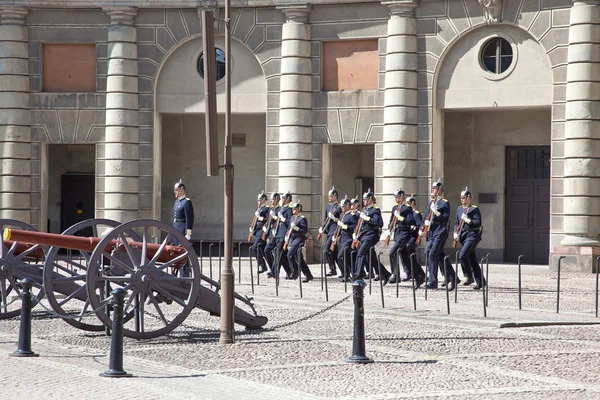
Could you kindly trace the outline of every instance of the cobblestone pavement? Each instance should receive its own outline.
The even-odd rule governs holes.
[[[38,306],[34,309],[32,349],[41,355],[36,358],[14,358],[7,355],[15,350],[19,327],[18,319],[0,321],[0,354],[3,376],[1,393],[12,398],[75,398],[112,399],[118,397],[133,399],[397,399],[405,398],[528,399],[600,399],[600,319],[595,317],[596,275],[564,272],[561,277],[560,313],[556,312],[557,274],[542,266],[523,266],[522,311],[518,307],[518,279],[516,265],[489,265],[489,306],[484,317],[482,292],[460,285],[456,302],[452,292],[447,303],[445,290],[429,290],[425,301],[423,288],[416,291],[416,311],[409,282],[384,287],[384,308],[378,281],[365,288],[366,353],[376,361],[372,364],[358,365],[344,363],[352,351],[353,307],[351,298],[323,314],[310,316],[351,294],[352,287],[329,278],[327,302],[321,286],[319,265],[310,266],[317,279],[303,286],[303,299],[299,295],[298,281],[281,280],[279,296],[275,295],[275,282],[261,274],[252,296],[248,264],[242,261],[241,282],[236,258],[236,291],[253,297],[258,314],[269,317],[268,328],[303,320],[290,326],[257,332],[245,331],[238,326],[235,345],[219,346],[219,319],[200,310],[192,312],[182,325],[167,336],[150,340],[124,339],[124,369],[135,376],[125,379],[102,378],[98,374],[107,370],[110,338],[99,332],[86,332],[71,327]],[[213,260],[216,276],[218,260]]]

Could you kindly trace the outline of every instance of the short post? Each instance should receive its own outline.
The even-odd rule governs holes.
[[[600,256],[599,256],[597,257],[596,258],[596,318],[598,318],[598,270],[600,267]]]
[[[557,299],[556,304],[557,302],[556,308],[556,312],[559,313],[560,290],[560,286],[561,266],[561,261],[566,257],[563,255],[559,257],[558,262],[558,266],[557,285]]]
[[[378,263],[377,268],[378,266],[378,273],[380,286],[381,298],[382,308],[385,308],[384,297],[384,293],[383,278],[381,274],[381,262],[380,258],[383,253],[384,252],[380,252],[377,256]]]
[[[249,260],[250,266],[251,284],[251,291],[253,295],[254,293],[254,286],[253,273],[252,256],[250,250],[249,251]]]
[[[242,264],[241,263],[241,251],[242,241],[238,242],[238,276],[238,283],[241,283]]]
[[[22,303],[20,325],[19,333],[18,348],[15,352],[10,354],[10,356],[17,357],[36,357],[40,355],[31,351],[31,320],[32,298],[31,290],[34,282],[31,278],[26,278],[18,282],[23,286],[22,297]]]
[[[354,321],[353,342],[352,355],[344,361],[351,363],[372,363],[375,361],[366,356],[365,341],[364,316],[364,288],[367,284],[361,279],[352,282],[353,289],[354,307]]]
[[[459,257],[460,251],[457,251],[455,257],[455,284],[454,299],[455,303],[457,303],[458,285],[458,279],[459,261]],[[470,272],[473,273],[473,271]]]
[[[482,288],[483,304],[483,309],[484,317],[487,317],[486,302],[486,293],[485,288]],[[481,280],[482,278],[482,285],[483,283],[484,282],[488,283],[487,282],[484,276],[483,269],[482,270],[482,275]],[[480,265],[483,265],[484,259],[485,261],[485,257],[484,256],[481,260]]]
[[[212,247],[214,244],[214,242],[209,244],[209,250],[208,248],[209,256],[209,275],[212,281],[213,277],[212,260]]]
[[[347,266],[346,261],[347,263],[346,256],[348,253],[349,248],[347,246],[345,249],[344,247],[344,252],[342,256],[343,258],[343,264],[344,270],[343,272],[344,288],[345,293],[347,293],[347,283],[349,275],[348,276]]]
[[[448,275],[447,260],[449,263],[449,257],[450,256],[446,255],[443,261],[444,265],[444,273],[446,285],[445,290],[446,288],[446,291],[447,313],[450,314],[449,288],[450,284],[450,283],[448,279]],[[457,288],[454,289],[457,290]]]
[[[278,247],[275,247],[276,255],[274,258],[275,282],[276,296],[279,296],[279,282],[280,276],[279,278],[280,270],[280,265],[281,255],[282,251],[278,251]],[[272,239],[275,240],[275,238]]]
[[[489,307],[489,259],[490,253],[487,253],[486,256],[486,276],[485,285],[482,290],[485,290],[486,294],[486,307]]]
[[[395,257],[396,262],[390,267],[394,269],[394,270],[396,278],[396,297],[399,298],[399,292],[400,272],[399,268],[400,266],[400,248],[396,253],[396,259]],[[414,274],[413,276],[413,289],[414,287]],[[411,274],[415,273],[411,270]],[[412,264],[412,259],[411,261],[411,266]]]
[[[321,264],[320,262],[321,268],[321,275],[323,278],[321,281],[321,289],[323,292],[324,288],[324,280],[326,275],[325,266],[325,245],[322,245],[321,248]]]
[[[324,263],[323,262],[324,257],[325,253],[326,250],[322,252],[323,257],[322,258],[322,266],[323,264],[322,270],[322,274],[323,278],[321,282],[322,288],[323,291],[323,283],[325,288],[326,301],[328,302],[328,285],[326,268]],[[335,264],[335,260],[331,260],[334,262]]]
[[[300,245],[299,245],[296,251],[296,260],[298,268],[298,274],[299,288],[300,298],[303,298],[302,279],[302,271],[301,264],[302,260],[301,256],[302,252],[302,248],[303,244],[302,244]]]
[[[412,285],[413,305],[415,312],[416,310],[416,287],[415,282],[414,263],[414,258],[416,257],[416,253],[413,253],[410,255],[411,269]]]
[[[522,254],[518,256],[518,296],[519,310],[523,309],[522,308],[522,273],[521,262],[521,258],[525,256],[526,255]]]
[[[103,377],[131,377],[132,375],[123,370],[123,313],[124,299],[127,293],[127,291],[122,288],[117,288],[111,292],[113,299],[113,303],[114,309],[113,313],[111,345],[109,359],[109,369],[99,375]]]
[[[371,249],[370,247],[368,251],[369,257],[369,266],[368,270],[369,288],[369,295],[373,294],[372,293],[372,276],[373,272],[372,267],[372,254]]]
[[[427,302],[428,296],[428,290],[429,268],[429,264],[428,253],[426,250],[424,254],[425,258],[425,283],[424,298]]]

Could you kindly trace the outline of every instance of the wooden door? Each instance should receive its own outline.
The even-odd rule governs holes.
[[[506,198],[505,209],[506,213],[505,234],[505,262],[516,262],[520,254],[524,254],[523,262],[542,264],[547,264],[549,255],[550,217],[550,146],[535,146],[533,147],[507,147],[506,158]]]

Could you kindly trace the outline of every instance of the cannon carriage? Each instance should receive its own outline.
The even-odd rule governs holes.
[[[192,244],[176,229],[158,221],[144,219],[121,224],[108,220],[89,220],[75,225],[60,235],[36,232],[35,230],[11,225],[4,229],[3,245],[15,254],[27,252],[22,258],[30,259],[35,255],[44,255],[44,264],[40,267],[39,260],[29,269],[35,271],[33,279],[43,287],[37,297],[39,302],[45,291],[49,302],[55,312],[63,316],[68,323],[81,329],[96,331],[113,325],[108,305],[113,301],[110,292],[118,286],[128,291],[124,310],[125,320],[124,335],[140,339],[154,338],[168,333],[181,324],[194,308],[206,310],[212,315],[220,315],[219,283],[202,274]],[[236,293],[235,322],[252,330],[265,326],[267,319],[256,314],[251,300]],[[189,276],[178,276],[172,273],[185,264],[189,270]],[[92,236],[74,236],[92,228]],[[88,317],[92,309],[101,323]]]

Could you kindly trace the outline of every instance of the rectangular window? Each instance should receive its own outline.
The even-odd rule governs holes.
[[[42,91],[47,92],[96,92],[96,56],[95,44],[43,44],[42,49]]]
[[[367,39],[365,40],[328,41],[322,43],[322,86],[324,91],[359,90],[374,90],[378,89],[378,76],[379,62],[378,39]]]

